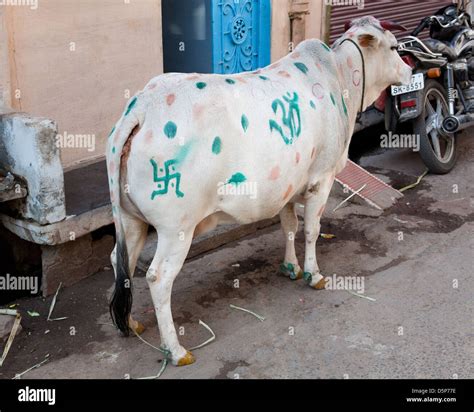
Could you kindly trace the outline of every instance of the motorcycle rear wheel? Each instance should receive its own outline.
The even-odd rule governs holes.
[[[445,174],[451,171],[455,165],[457,158],[456,142],[454,134],[448,134],[442,131],[441,126],[444,119],[449,113],[448,104],[446,99],[447,93],[444,87],[435,80],[430,79],[426,81],[422,97],[423,109],[421,114],[413,123],[413,127],[414,133],[420,138],[420,156],[430,172],[437,174]]]

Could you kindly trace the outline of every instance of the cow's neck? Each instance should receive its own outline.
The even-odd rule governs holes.
[[[345,44],[340,45],[334,50],[337,67],[337,73],[348,111],[348,115],[351,135],[355,125],[357,114],[361,110],[362,95],[364,84],[365,83],[364,103],[362,108],[366,108],[371,98],[367,75],[364,83],[363,74],[362,61],[361,56],[355,45],[348,42],[343,43]],[[367,72],[367,61],[366,64],[366,74]]]

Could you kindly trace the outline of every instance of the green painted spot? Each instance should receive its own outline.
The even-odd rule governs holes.
[[[135,96],[129,104],[126,110],[125,115],[125,116],[129,114],[131,110],[135,105],[137,101],[137,97],[136,98]]]
[[[258,77],[263,80],[269,80],[269,78],[265,76],[261,75]]]
[[[298,277],[299,273],[295,273],[295,266],[291,263],[282,263],[280,266],[280,271],[284,274],[290,277],[290,279],[294,280],[298,279]]]
[[[246,181],[246,176],[239,172],[231,176],[231,177],[227,182],[228,184],[232,184],[237,185]]]
[[[235,81],[232,79],[228,78],[224,80],[229,84],[235,84]]]
[[[328,51],[330,52],[332,51],[330,47],[329,47],[323,42],[321,42],[322,46]]]
[[[303,275],[304,280],[309,284],[311,283],[312,279],[312,274],[309,272],[304,272]]]
[[[212,152],[217,155],[218,154],[221,152],[222,142],[220,137],[218,135],[214,140],[212,146]]]
[[[247,131],[249,124],[249,122],[247,117],[244,113],[241,117],[241,124],[244,131],[245,132]]]
[[[187,143],[183,145],[181,145],[175,157],[176,163],[182,163],[188,155],[190,151],[192,144],[191,140],[190,142]],[[162,172],[163,170],[161,167],[160,171]]]
[[[293,63],[300,71],[306,75],[307,74],[309,69],[308,68],[305,64],[300,62]]]
[[[196,87],[201,90],[205,88],[208,85],[204,82],[198,82],[197,84],[196,82]]]
[[[114,183],[113,178],[110,179],[110,184],[113,185]]]
[[[316,109],[316,106],[313,100],[310,100],[310,106],[314,109]]]
[[[166,136],[170,139],[174,138],[176,136],[177,128],[176,124],[174,122],[170,121],[168,121],[165,126],[164,128],[164,132]]]
[[[109,134],[108,137],[110,138],[112,134],[113,134],[115,130],[115,125]]]
[[[332,93],[330,93],[330,97],[332,102],[335,107],[336,105],[336,103],[334,97]]]
[[[114,147],[116,146],[112,147],[112,153],[115,154],[116,152],[116,148]]]
[[[347,111],[347,107],[345,103],[343,95],[341,95],[341,100],[344,112],[347,117],[348,112]]]

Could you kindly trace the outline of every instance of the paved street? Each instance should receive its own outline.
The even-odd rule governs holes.
[[[341,199],[333,196],[322,221],[322,232],[336,235],[333,239],[319,239],[317,253],[321,269],[325,275],[363,276],[366,299],[342,290],[315,291],[306,286],[303,281],[290,281],[277,273],[284,251],[284,239],[279,225],[274,225],[255,234],[187,262],[175,285],[172,306],[176,326],[182,328],[181,343],[187,347],[198,345],[210,336],[208,331],[198,323],[200,319],[210,326],[217,336],[214,342],[194,352],[198,362],[183,368],[168,366],[161,378],[431,378],[474,378],[473,318],[474,214],[473,206],[474,142],[467,131],[461,136],[458,165],[450,174],[443,176],[427,175],[416,188],[406,191],[405,197],[389,210],[380,213],[363,204],[351,204],[333,213],[332,209]],[[24,317],[24,331],[16,338],[4,366],[0,370],[0,378],[10,378],[49,356],[49,362],[23,376],[30,378],[123,378],[127,373],[133,378],[155,375],[161,368],[161,354],[134,337],[121,339],[110,324],[106,297],[112,291],[113,273],[107,269],[72,287],[62,290],[55,308],[55,317],[68,316],[67,321],[45,322],[52,297],[19,300],[20,310],[38,310],[40,317]],[[413,183],[425,168],[417,155],[404,151],[391,151],[364,157],[361,164],[397,188]],[[134,314],[148,327],[143,337],[152,344],[159,346],[159,337],[151,300],[143,273],[138,273],[134,283],[135,291]],[[297,254],[302,264],[304,244],[301,224],[297,239]],[[230,308],[231,304],[249,309],[265,317],[263,322],[249,314]]]

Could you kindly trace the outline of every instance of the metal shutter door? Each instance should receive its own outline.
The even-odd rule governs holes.
[[[451,1],[429,0],[422,1],[418,0],[403,0],[399,1],[389,0],[365,0],[363,9],[358,9],[356,5],[352,6],[331,6],[330,39],[329,44],[332,44],[335,40],[341,36],[344,31],[344,26],[345,22],[351,19],[368,15],[372,15],[380,20],[385,19],[394,20],[406,26],[411,31],[418,25],[422,18],[431,15],[442,7],[453,4]],[[430,30],[425,30],[420,37],[427,38]],[[399,35],[400,31],[394,34]]]

